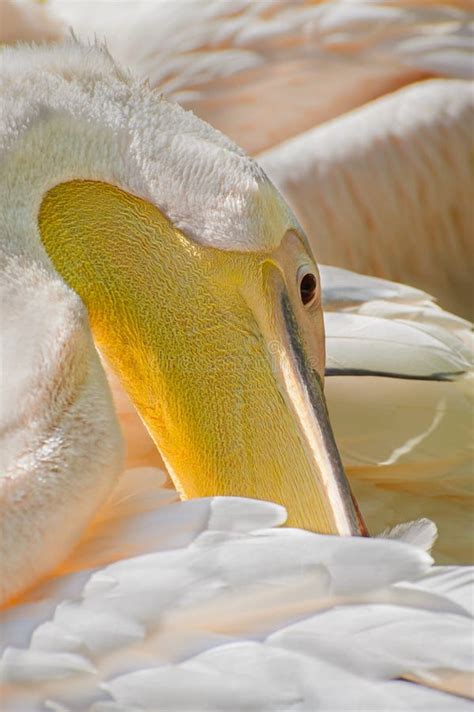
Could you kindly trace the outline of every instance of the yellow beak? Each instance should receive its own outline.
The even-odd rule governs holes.
[[[275,254],[227,252],[195,244],[174,227],[156,207],[107,184],[88,181],[75,181],[52,188],[42,203],[39,222],[42,240],[58,272],[85,302],[96,342],[121,378],[168,465],[176,485],[184,497],[231,495],[271,500],[287,507],[289,524],[321,532],[350,535],[367,533],[348,486],[329,423],[322,386],[324,339],[321,327],[318,339],[318,356],[311,352],[305,315],[300,316],[284,270],[283,250],[287,261],[303,247],[294,237]]]

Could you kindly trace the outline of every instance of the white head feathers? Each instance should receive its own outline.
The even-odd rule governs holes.
[[[55,47],[5,49],[2,54],[2,102],[5,110],[0,121],[0,151],[7,162],[9,177],[3,195],[17,204],[15,222],[18,230],[18,208],[22,201],[21,194],[28,195],[30,206],[24,206],[24,219],[34,219],[44,192],[57,183],[74,179],[101,180],[112,183],[153,203],[186,235],[199,243],[225,250],[257,251],[271,249],[277,245],[288,228],[296,225],[295,219],[257,164],[224,135],[180,107],[167,101],[141,81],[135,80],[118,69],[104,48],[97,46],[85,47],[73,40]],[[11,178],[20,174],[14,167],[21,153],[21,183]],[[35,213],[26,215],[33,206]]]

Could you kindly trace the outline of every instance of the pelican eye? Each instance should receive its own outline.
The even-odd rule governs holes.
[[[308,272],[301,278],[300,285],[300,295],[303,305],[307,306],[313,302],[317,293],[317,281],[316,276],[312,273]]]

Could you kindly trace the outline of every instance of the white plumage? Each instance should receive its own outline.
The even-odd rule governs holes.
[[[428,548],[434,538],[429,522],[393,533],[407,542],[323,537],[296,530],[277,529],[285,514],[276,505],[246,500],[218,499],[179,503],[155,470],[126,471],[113,495],[86,532],[74,554],[52,578],[4,613],[0,638],[2,645],[3,704],[7,710],[190,710],[375,710],[470,710],[468,701],[425,687],[429,685],[467,696],[474,691],[467,671],[472,669],[472,572],[466,567],[431,568],[431,558],[415,544]],[[202,5],[193,5],[195,16],[174,13],[172,5],[144,5],[140,42],[109,39],[111,51],[138,65],[170,94],[257,152],[382,93],[432,73],[467,77],[470,72],[466,2],[433,8],[408,3],[323,3],[319,6],[242,3],[209,3],[203,18]],[[452,380],[410,380],[377,376],[334,375],[327,378],[326,391],[336,436],[356,494],[373,531],[423,514],[436,520],[441,533],[437,551],[440,562],[471,559],[469,499],[472,387],[467,376],[472,346],[467,322],[439,309],[427,295],[413,288],[326,268],[321,271],[327,310],[328,368],[349,374],[359,370],[427,378],[442,376]],[[157,457],[134,413],[122,399],[119,415],[127,424],[128,462],[153,462]],[[288,111],[272,112],[273,124],[267,121],[268,105],[274,105],[297,71],[301,79],[288,99]],[[342,325],[354,344],[349,357],[342,347]],[[248,103],[263,98],[250,122]],[[318,42],[314,56],[308,56],[308,37]],[[151,12],[163,12],[161,22],[150,22]],[[399,679],[403,676],[423,682],[424,688]],[[160,46],[159,60],[149,48]],[[290,30],[288,45],[280,39]]]
[[[25,602],[4,612],[1,636],[5,710],[20,710],[154,710],[190,712],[201,710],[341,710],[470,710],[467,700],[399,680],[405,675],[469,695],[470,685],[468,673],[472,663],[469,568],[431,568],[431,558],[415,545],[392,540],[325,537],[298,530],[277,528],[286,518],[281,506],[229,497],[177,503],[175,494],[162,487],[157,470],[129,470],[70,558],[50,582],[31,591]],[[404,538],[431,542],[433,532],[428,523],[401,534]]]

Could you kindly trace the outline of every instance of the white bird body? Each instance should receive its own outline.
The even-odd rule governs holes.
[[[178,14],[173,3],[94,3],[93,7],[62,1],[50,3],[51,10],[81,37],[106,37],[111,53],[170,97],[225,131],[254,154],[295,210],[320,261],[415,284],[464,316],[472,313],[470,265],[472,246],[472,140],[473,100],[469,2],[434,3],[394,2],[269,3],[229,2],[182,3]],[[395,525],[404,509],[414,519],[423,514],[435,518],[441,531],[434,555],[442,562],[473,561],[472,545],[465,535],[470,515],[472,377],[460,375],[470,370],[472,345],[468,324],[436,308],[426,294],[393,285],[379,292],[369,278],[356,283],[345,274],[346,301],[326,305],[327,351],[332,372],[395,373],[399,376],[428,378],[445,368],[452,382],[392,380],[378,376],[334,376],[327,379],[328,402],[344,463],[375,531]],[[134,411],[123,404],[121,415],[130,431],[126,436],[129,465],[161,463]],[[362,390],[365,394],[365,417],[356,413]],[[120,385],[115,382],[116,402],[127,403]],[[370,100],[414,82],[418,83],[368,104]],[[451,77],[443,80],[419,81],[432,76]],[[357,106],[362,108],[334,119]],[[347,338],[339,338],[341,325]]]
[[[410,2],[384,3],[298,3],[288,7],[283,3],[209,3],[204,13],[202,3],[183,2],[177,14],[172,3],[133,3],[96,3],[92,6],[62,1],[49,3],[51,11],[82,36],[105,36],[113,53],[168,94],[235,137],[251,151],[270,148],[258,158],[294,208],[320,260],[416,284],[462,314],[471,313],[470,263],[472,220],[470,201],[472,190],[472,89],[470,81],[424,81],[314,129],[316,124],[425,74],[470,78],[472,67],[469,37],[470,2],[452,2],[443,6],[419,5]],[[370,440],[375,449],[356,453],[361,467],[390,459],[407,442],[425,433],[433,423],[433,413],[443,412],[422,452],[419,447],[405,448],[404,461],[427,478],[435,466],[439,476],[457,478],[460,466],[465,474],[470,465],[472,439],[466,433],[471,381],[465,379],[454,384],[374,381],[366,379],[363,388],[373,384],[371,414],[367,411],[372,429],[387,409],[379,395],[386,389],[399,402],[395,424]],[[360,338],[344,370],[384,371],[396,352],[382,340],[383,330],[392,322],[391,343],[400,335],[395,322],[416,321],[417,326],[406,343],[404,364],[397,371],[413,376],[412,347],[422,336],[424,322],[445,330],[431,338],[444,340],[450,332],[469,342],[468,328],[443,311],[423,308],[427,298],[414,292],[395,297],[396,311],[371,290],[369,280],[361,289],[370,293],[357,308],[359,315],[383,317],[384,321],[371,320],[370,330],[382,329],[377,345]],[[350,411],[352,382],[335,378],[328,381],[329,405],[334,414]],[[350,426],[369,429],[363,419],[333,417],[344,456],[348,450],[344,441],[360,442],[360,434],[350,433]],[[398,76],[397,82],[383,81],[378,92],[364,94],[364,76],[368,83],[374,71]],[[278,91],[279,106],[288,89],[298,93],[282,106],[291,106],[290,115],[269,110],[271,91]],[[415,409],[402,406],[405,392],[409,398],[416,388],[420,398],[419,421],[407,428]],[[127,428],[134,422],[134,437],[150,442],[133,412],[127,410]],[[438,351],[420,343],[418,364]],[[298,61],[308,66],[297,82],[291,81]],[[152,445],[146,446],[148,464],[160,464]],[[356,310],[343,306],[345,326]],[[331,334],[339,316],[325,317]],[[447,347],[452,355],[460,349],[455,338]],[[319,116],[320,102],[326,102],[331,111]],[[466,350],[457,370],[466,371]],[[330,360],[336,342],[330,337],[328,347]],[[345,464],[353,470],[354,458],[345,456]],[[244,106],[239,99],[239,90],[247,92]],[[360,330],[362,317],[351,322]],[[305,122],[303,127],[292,125],[294,120]],[[394,195],[405,203],[402,211]],[[269,132],[261,141],[258,131]],[[338,405],[330,406],[336,392]],[[128,33],[118,31],[126,23]],[[246,122],[238,120],[242,109]],[[306,112],[300,102],[309,102]],[[449,147],[444,139],[449,130]]]
[[[418,547],[430,548],[434,532],[428,523],[397,534],[408,542],[324,537],[294,529],[274,529],[286,518],[280,506],[225,497],[177,504],[155,471],[127,471],[75,550],[45,585],[37,587],[4,613],[2,671],[7,709],[77,709],[105,710],[154,709],[198,710],[245,709],[340,709],[349,699],[356,709],[469,709],[465,699],[427,688],[426,684],[460,695],[471,694],[468,672],[472,667],[471,635],[466,610],[471,602],[470,571],[464,567],[433,569],[431,558]],[[348,375],[328,377],[329,405],[346,463],[377,524],[390,512],[390,523],[417,516],[424,507],[439,512],[446,543],[451,524],[458,520],[443,560],[468,553],[459,540],[464,524],[468,434],[456,430],[468,407],[469,389],[462,374],[470,367],[466,323],[436,307],[419,291],[370,279],[358,285],[356,276],[341,299],[341,273],[321,270],[327,298],[329,367],[349,372],[362,369],[393,372],[395,361],[381,342],[403,340],[398,351],[405,376],[429,377],[443,373],[455,381],[403,381],[373,376],[372,414],[387,408],[387,393],[401,421],[411,412],[405,435],[391,426],[375,438],[375,416],[367,449],[347,404],[359,396],[362,378]],[[43,290],[58,289],[65,304],[61,325],[77,326],[97,386],[84,401],[82,416],[94,409],[94,420],[104,416],[104,431],[96,434],[93,467],[101,467],[100,452],[107,461],[104,490],[95,492],[96,503],[103,500],[119,472],[118,460],[110,457],[117,441],[109,399],[98,360],[84,331],[80,301],[60,281],[52,285],[47,281]],[[101,155],[118,169],[114,180],[129,187],[138,174],[120,174],[120,158],[88,126],[95,105],[93,100],[78,127],[81,142],[88,134],[94,178]],[[79,58],[43,50],[45,61],[66,78],[90,63],[83,76],[99,61],[93,53]],[[339,319],[360,345],[376,325],[380,343],[377,353],[354,350],[341,366]],[[192,205],[181,204],[172,219],[192,232],[196,208],[204,222],[210,209],[201,195]],[[435,461],[438,475],[431,497],[420,503],[420,491]],[[38,348],[36,342],[19,365],[28,380]],[[24,324],[41,323],[31,316],[27,292],[12,307],[24,306]],[[69,163],[55,180],[64,180],[74,160],[74,140],[63,153]],[[407,389],[415,401],[423,391],[424,410],[414,415]],[[55,323],[45,325],[46,349],[52,349]],[[169,190],[169,212],[176,184],[162,180],[159,193]],[[131,189],[148,198],[150,187],[136,181]],[[244,250],[250,236],[244,226],[236,238]],[[97,114],[104,115],[105,94],[95,96]],[[9,439],[11,459],[16,460],[22,447]],[[71,368],[78,373],[83,360],[80,350]],[[423,683],[423,688],[397,679],[404,676]],[[49,517],[57,512],[52,500],[44,511]],[[143,459],[141,445],[129,458]],[[58,153],[45,158],[57,167]],[[421,463],[413,479],[412,460]],[[45,394],[37,391],[37,403],[44,404]],[[17,338],[16,333],[6,342],[9,349]],[[57,351],[46,353],[57,364]],[[444,509],[449,491],[451,509]],[[25,52],[26,77],[30,60]],[[14,415],[6,409],[8,425]],[[150,447],[142,433],[143,447]]]
[[[105,35],[112,53],[167,94],[230,135],[255,154],[297,214],[320,261],[414,284],[465,316],[472,314],[472,135],[473,107],[470,3],[306,3],[209,3],[203,13],[202,3],[182,3],[178,14],[169,3],[147,3],[131,6],[96,3],[91,13],[75,3],[57,2],[51,8],[81,36]],[[395,525],[404,507],[412,519],[424,514],[434,517],[442,533],[434,551],[442,562],[473,561],[472,546],[465,534],[470,515],[472,377],[456,377],[450,382],[391,380],[378,376],[360,378],[353,376],[327,378],[328,402],[344,463],[375,531]],[[326,315],[329,363],[344,371],[396,372],[400,376],[414,376],[417,363],[425,379],[446,366],[449,373],[470,371],[472,347],[469,325],[428,304],[429,297],[413,290],[383,298],[368,279],[351,290],[357,306],[333,303]],[[365,418],[356,415],[361,392],[365,392]],[[365,103],[413,81],[419,82],[373,102]],[[347,339],[336,338],[342,324]],[[142,453],[129,461],[144,463]],[[138,451],[127,437],[129,452]],[[158,464],[150,447],[149,462]],[[451,77],[420,82],[430,76]],[[141,429],[135,418],[134,438]],[[135,417],[127,410],[128,426]]]
[[[82,301],[57,274],[43,248],[37,224],[40,204],[48,189],[73,177],[108,181],[164,206],[169,217],[199,241],[225,249],[253,250],[270,245],[275,236],[288,228],[277,220],[291,221],[290,214],[281,201],[282,211],[274,204],[277,233],[264,232],[265,209],[255,209],[266,190],[265,175],[233,143],[178,107],[148,95],[142,83],[125,79],[104,51],[85,52],[79,45],[71,44],[64,48],[38,48],[33,52],[2,53],[2,83],[3,111],[0,127],[2,217],[2,303],[7,305],[6,329],[2,334],[2,379],[8,384],[1,403],[3,472],[0,493],[3,532],[1,598],[16,579],[19,589],[32,573],[42,574],[67,552],[113,484],[120,470],[122,452],[112,404]],[[38,516],[38,536],[32,540],[30,522],[33,515]],[[216,155],[229,182],[225,183],[215,171]],[[230,202],[220,199],[232,189],[236,199]],[[57,530],[69,532],[63,542],[56,537]],[[195,180],[202,172],[208,176],[206,184]],[[17,96],[20,76],[23,101]],[[74,516],[71,520],[71,503],[75,501]]]
[[[1,532],[0,583],[0,600],[13,588],[20,589],[31,580],[43,575],[68,554],[100,502],[107,497],[121,470],[122,462],[121,437],[105,376],[91,337],[81,299],[51,274],[19,259],[12,259],[5,269],[5,255],[2,255],[1,286],[0,290],[2,307],[1,364],[2,392],[0,402],[1,444],[0,509]],[[33,520],[37,536],[31,537]]]

